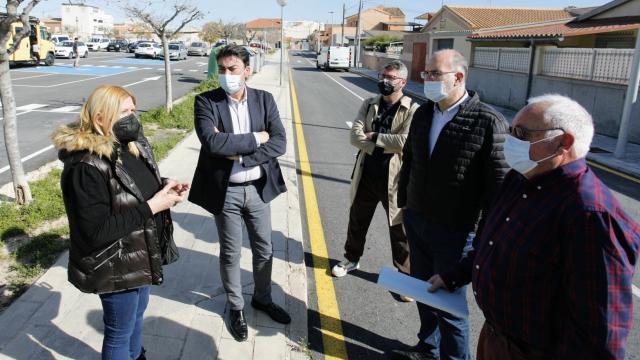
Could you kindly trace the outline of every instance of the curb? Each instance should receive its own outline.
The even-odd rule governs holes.
[[[612,159],[614,161],[606,161],[609,159],[603,159],[601,155],[595,154],[590,152],[587,156],[587,160],[601,169],[622,177],[628,180],[640,183],[640,171],[635,171],[624,167],[624,165],[616,163],[622,160]],[[356,74],[373,81],[377,81],[377,79],[367,74],[356,69],[349,69],[349,72]],[[413,97],[426,102],[427,100],[422,94],[418,94],[410,90],[405,90],[405,93]]]

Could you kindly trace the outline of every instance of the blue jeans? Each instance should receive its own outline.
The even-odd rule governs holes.
[[[450,270],[470,248],[471,241],[474,234],[431,222],[426,219],[421,213],[407,208],[404,212],[404,224],[410,248],[411,276],[423,280],[428,280],[431,276]],[[443,360],[469,360],[470,356],[468,344],[469,332],[469,325],[467,320],[452,315],[421,303],[417,303],[421,325],[418,335],[420,340],[419,349]]]
[[[102,351],[102,360],[121,360],[136,359],[140,356],[142,349],[143,316],[149,300],[150,286],[144,286],[144,287],[112,293],[100,294],[103,309],[104,333],[104,337]]]

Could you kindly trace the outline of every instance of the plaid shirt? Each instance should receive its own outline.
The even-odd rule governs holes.
[[[610,191],[594,174],[581,159],[530,180],[514,171],[508,173],[475,244],[475,250],[452,271],[442,276],[449,289],[472,281],[475,298],[485,317],[495,328],[510,337],[547,352],[555,359],[624,359],[626,339],[633,324],[632,278],[640,246],[640,227],[625,214]]]

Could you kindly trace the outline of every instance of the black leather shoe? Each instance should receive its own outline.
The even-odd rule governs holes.
[[[247,340],[248,336],[247,324],[242,310],[230,310],[229,322],[228,326],[230,332],[236,341],[241,342]]]
[[[290,324],[291,320],[290,316],[284,309],[272,302],[268,304],[261,304],[254,300],[252,300],[251,305],[255,308],[262,311],[266,312],[273,320],[279,323],[286,324]]]
[[[438,358],[430,354],[413,350],[393,350],[386,353],[387,358],[391,360],[438,360]]]

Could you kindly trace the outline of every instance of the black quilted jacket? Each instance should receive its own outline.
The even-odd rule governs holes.
[[[509,168],[504,159],[503,152],[503,143],[508,130],[508,124],[500,113],[480,100],[475,92],[469,91],[470,99],[462,105],[453,120],[446,124],[439,136],[431,157],[429,157],[429,134],[433,115],[434,103],[430,101],[420,106],[414,115],[408,137],[403,150],[403,164],[400,176],[398,199],[399,206],[422,212],[427,219],[437,223],[451,226],[460,231],[470,231],[474,229],[481,210],[486,209]]]

